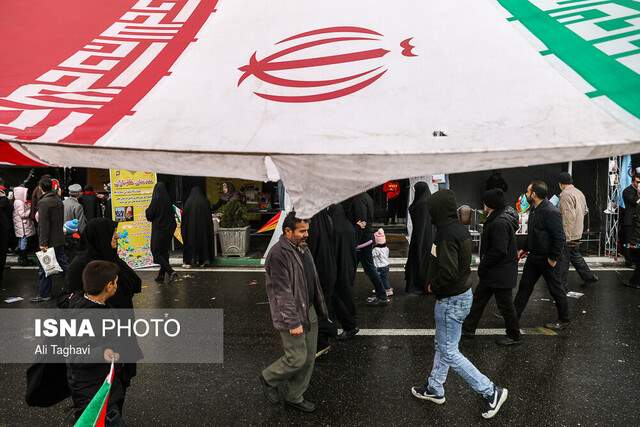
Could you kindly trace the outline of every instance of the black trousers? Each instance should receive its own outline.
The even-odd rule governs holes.
[[[362,264],[365,273],[374,286],[376,292],[376,296],[380,299],[386,300],[387,298],[386,291],[374,264],[372,253],[373,246],[370,245],[357,251],[357,260],[356,269],[358,264]]]
[[[514,303],[518,317],[520,319],[536,284],[542,275],[545,280],[548,290],[555,302],[558,313],[558,319],[564,322],[569,321],[568,307],[568,303],[565,290],[561,282],[558,270],[558,264],[555,268],[550,266],[546,256],[529,255],[526,261],[520,282],[518,291],[515,298]]]
[[[463,324],[463,331],[474,334],[476,330],[481,317],[487,304],[493,295],[495,297],[496,303],[499,311],[504,319],[507,336],[513,339],[520,339],[521,336],[518,317],[515,308],[512,297],[512,289],[497,288],[491,287],[481,282],[474,291],[473,302],[470,312]]]
[[[631,256],[632,259],[635,264],[635,269],[629,283],[633,285],[640,285],[640,249],[632,249],[628,252],[630,252]]]
[[[390,219],[392,221],[391,222],[395,224],[396,217],[398,213],[399,209],[400,197],[396,197],[396,198],[389,200],[387,200],[387,218],[385,222],[385,224],[389,222]]]
[[[338,280],[332,296],[331,303],[335,317],[340,324],[343,330],[348,331],[355,329],[357,326],[356,308],[353,299],[351,290],[352,284],[347,281]]]
[[[625,264],[630,265],[636,262],[634,256],[633,251],[624,246],[624,244],[630,243],[629,242],[633,233],[633,225],[623,225],[621,228],[622,234],[621,239],[623,246],[621,250],[625,258]]]
[[[170,256],[168,251],[166,252],[163,251],[153,252],[153,257],[155,262],[160,265],[160,269],[158,275],[160,277],[164,277],[166,273],[171,274],[174,272],[174,269],[171,267],[169,259]]]
[[[558,262],[557,268],[560,275],[560,279],[565,291],[568,289],[568,274],[570,265],[573,265],[579,275],[584,282],[587,282],[595,280],[595,276],[592,272],[579,251],[579,242],[567,242],[564,248],[561,256]]]

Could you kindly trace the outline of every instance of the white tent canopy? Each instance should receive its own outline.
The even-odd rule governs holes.
[[[590,8],[606,12],[613,19],[623,19],[620,10],[583,0],[568,8],[549,0],[460,0],[455,2],[420,2],[400,0],[384,5],[373,0],[311,2],[297,0],[141,1],[82,2],[74,12],[84,19],[80,38],[77,28],[63,26],[44,56],[22,72],[20,63],[8,68],[0,62],[0,134],[3,160],[15,164],[42,164],[145,170],[174,174],[231,177],[266,181],[282,179],[300,216],[309,217],[320,209],[387,180],[433,173],[450,173],[594,158],[640,151],[640,107],[639,60],[624,54],[625,33],[618,28],[599,37],[619,37],[617,46],[600,46],[583,13]],[[51,13],[68,14],[62,7],[42,12],[39,30],[3,49],[34,49],[34,39],[53,26]],[[570,57],[579,42],[595,62],[625,78],[580,71],[584,56]],[[9,16],[29,7],[19,0],[6,0],[0,7],[1,34],[12,30]],[[629,90],[639,93],[635,105],[629,96]],[[548,39],[559,46],[542,43]]]

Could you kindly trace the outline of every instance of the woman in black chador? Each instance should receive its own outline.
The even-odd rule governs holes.
[[[431,220],[427,205],[429,199],[431,195],[428,184],[424,182],[418,182],[414,185],[415,193],[415,197],[413,202],[409,208],[409,212],[413,227],[411,235],[410,243],[407,262],[405,266],[405,275],[406,287],[405,291],[409,294],[418,295],[425,294],[425,289],[427,273],[427,260],[433,244],[434,236]]]
[[[151,202],[149,206],[146,210],[146,217],[148,221],[152,223],[151,242],[151,250],[154,262],[160,265],[160,270],[158,275],[155,279],[156,282],[161,283],[165,281],[165,274],[168,274],[168,284],[177,278],[177,274],[170,265],[169,260],[169,253],[173,236],[177,226],[173,209],[173,205],[165,185],[159,181],[154,188]]]
[[[184,244],[183,257],[184,264],[190,266],[197,265],[197,266],[209,264],[213,261],[214,252],[213,225],[209,201],[204,194],[201,188],[196,186],[192,188],[189,196],[184,206],[181,225],[181,232]]]

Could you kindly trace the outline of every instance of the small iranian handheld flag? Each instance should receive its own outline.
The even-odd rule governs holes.
[[[110,371],[102,385],[75,424],[74,427],[104,427],[110,391],[113,382],[114,374],[114,363],[112,360],[111,364]]]

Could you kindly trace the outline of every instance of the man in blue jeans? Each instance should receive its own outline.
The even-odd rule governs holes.
[[[497,386],[478,370],[458,349],[462,331],[462,325],[472,306],[473,297],[469,282],[471,259],[471,237],[466,227],[459,222],[457,214],[457,204],[454,193],[449,190],[440,190],[434,194],[428,202],[428,206],[432,221],[437,227],[434,245],[429,256],[428,291],[436,295],[435,314],[436,331],[434,364],[430,375],[424,385],[412,387],[412,394],[417,398],[439,404],[445,403],[444,385],[450,366],[457,373],[478,393],[485,399],[485,405],[481,417],[492,418],[497,414],[508,397],[508,390]]]
[[[43,177],[39,183],[39,187],[43,190],[43,195],[37,204],[39,246],[42,251],[45,251],[53,246],[59,266],[66,272],[68,268],[68,262],[64,250],[65,238],[63,229],[64,225],[64,208],[56,187],[54,190],[52,180],[48,177]],[[31,302],[41,302],[50,300],[50,296],[52,288],[52,277],[46,277],[44,269],[39,264],[39,295],[31,300]]]

